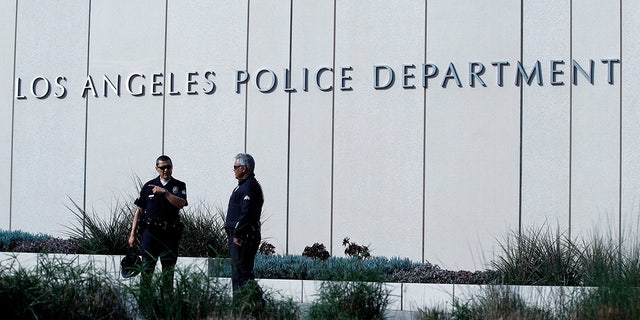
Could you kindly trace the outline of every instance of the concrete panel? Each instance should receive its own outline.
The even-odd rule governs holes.
[[[246,58],[247,1],[226,0],[222,1],[170,1],[168,9],[167,62],[167,72],[175,75],[175,91],[181,94],[166,95],[164,150],[180,167],[176,175],[187,183],[190,206],[186,210],[196,210],[201,203],[208,206],[212,213],[217,214],[219,208],[226,212],[229,195],[237,183],[232,171],[233,157],[244,149],[245,96],[234,92],[235,69],[245,70]],[[189,89],[187,83],[190,72],[195,82]],[[214,91],[211,82],[215,84]]]
[[[249,24],[249,43],[248,70],[251,79],[241,91],[246,94],[247,101],[246,130],[246,151],[254,156],[256,163],[256,176],[263,189],[265,200],[262,217],[263,225],[262,234],[264,240],[274,245],[277,253],[282,254],[286,247],[286,234],[288,210],[288,178],[289,110],[289,97],[284,88],[284,69],[289,66],[290,22],[290,3],[283,1],[256,1],[250,3]],[[272,75],[279,81],[274,84]],[[260,70],[267,70],[259,76]],[[274,88],[272,92],[267,92],[272,87]]]
[[[454,284],[434,284],[412,283],[404,283],[402,287],[403,298],[402,301],[402,310],[414,311],[435,309],[440,310],[452,311],[453,305]]]
[[[352,78],[344,84],[353,90],[341,90],[340,73],[336,75],[334,150],[334,182],[333,255],[342,256],[342,241],[345,236],[358,244],[369,246],[372,255],[392,257],[397,256],[418,260],[422,260],[423,194],[424,121],[424,92],[420,86],[419,76],[406,81],[415,88],[404,89],[401,77],[403,64],[418,66],[410,71],[419,74],[419,67],[424,60],[424,1],[408,1],[400,3],[385,1],[338,1],[336,23],[336,67],[352,67],[345,75]],[[374,65],[388,65],[396,74],[396,82],[388,89],[374,90]],[[379,85],[387,84],[389,72],[382,71]]]
[[[622,13],[622,55],[623,65],[621,69],[621,79],[615,78],[616,82],[621,80],[622,98],[622,216],[623,236],[627,239],[637,240],[637,236],[640,232],[639,226],[640,198],[640,153],[640,144],[637,139],[640,135],[640,92],[637,88],[637,80],[640,73],[640,39],[637,35],[637,30],[640,30],[640,2],[623,1]]]
[[[88,91],[87,175],[86,192],[87,209],[99,216],[107,217],[113,214],[116,201],[131,202],[137,195],[136,177],[144,182],[157,176],[155,161],[162,151],[163,131],[163,95],[153,95],[153,74],[164,74],[165,7],[164,2],[146,1],[92,1],[91,42],[89,53],[89,73],[93,78],[96,85],[96,91]],[[115,84],[121,75],[120,94],[104,84],[105,75]],[[189,164],[174,160],[174,176],[182,180],[181,170]],[[138,96],[133,95],[141,92],[144,85],[146,94]],[[131,77],[135,73],[145,77]],[[131,90],[127,87],[131,78]]]
[[[511,230],[517,230],[518,223],[520,122],[519,89],[515,84],[516,63],[519,59],[520,31],[520,8],[519,3],[511,1],[494,1],[490,3],[465,2],[464,6],[448,2],[430,2],[427,12],[427,61],[441,67],[440,76],[429,83],[426,101],[427,110],[426,169],[426,260],[450,269],[483,269],[492,258],[498,239]],[[472,88],[468,70],[470,62],[481,62],[487,69],[484,79],[486,87],[477,82]],[[503,86],[499,86],[496,68],[490,63],[505,60],[511,63],[505,69]],[[453,63],[461,76],[461,89],[453,79],[445,84],[449,63]]]
[[[381,287],[382,292],[388,294],[388,304],[387,308],[393,310],[402,310],[403,290],[403,283],[382,283],[382,289]]]
[[[617,237],[619,217],[620,149],[620,84],[608,85],[607,80],[607,66],[598,60],[605,58],[618,58],[620,53],[619,2],[602,3],[597,1],[582,0],[573,2],[572,27],[572,57],[589,73],[589,59],[594,59],[594,75],[592,84],[578,71],[578,83],[572,88],[572,183],[571,234],[575,237],[587,236],[597,228],[606,235]]]
[[[292,299],[296,303],[303,303],[302,296],[303,280],[296,280],[274,279],[257,279],[258,283],[263,290],[270,294],[277,299],[282,300],[288,298]]]
[[[12,153],[11,149],[12,137],[13,101],[14,49],[16,13],[16,1],[4,1],[0,3],[0,30],[4,30],[0,34],[0,129],[0,178],[0,220],[0,229],[9,229],[10,225],[11,173],[11,157]]]
[[[310,304],[316,302],[319,298],[324,281],[312,280],[304,280],[302,283],[302,303]]]
[[[570,113],[570,27],[569,22],[570,14],[569,1],[526,1],[524,7],[523,64],[530,70],[538,60],[542,68],[543,80],[542,87],[535,82],[523,87],[522,128],[522,228],[545,225],[562,230],[568,230],[569,216]],[[565,73],[558,78],[565,85],[552,85],[550,77],[552,59],[565,61],[560,69]]]
[[[38,266],[39,253],[24,253],[9,252],[3,253],[0,257],[0,261],[5,268],[9,271],[16,271],[20,270],[25,271],[30,271],[34,269]]]
[[[14,121],[13,176],[12,199],[12,229],[19,229],[30,232],[60,235],[66,233],[73,219],[71,213],[65,206],[69,204],[69,198],[82,202],[84,184],[85,104],[79,93],[83,85],[87,67],[86,63],[89,7],[85,0],[59,2],[22,1],[18,3],[16,58],[16,77],[22,80],[18,95],[25,97],[15,100]],[[59,76],[64,89],[55,83]],[[69,11],[77,14],[68,15]]]
[[[494,286],[486,285],[459,284],[454,284],[454,289],[453,300],[460,305],[471,304],[479,298],[487,295],[487,293],[495,288]]]
[[[289,218],[288,233],[289,239],[287,252],[291,254],[301,254],[306,246],[311,246],[315,243],[323,243],[328,249],[331,244],[331,201],[332,179],[332,155],[333,93],[321,91],[315,81],[317,73],[323,68],[333,68],[333,2],[308,0],[293,2],[291,78],[297,92],[291,94],[290,164],[289,177]],[[330,72],[326,72],[323,85],[332,82],[333,78]],[[309,69],[309,77],[304,77],[304,68]],[[310,84],[305,92],[304,84],[307,79]]]

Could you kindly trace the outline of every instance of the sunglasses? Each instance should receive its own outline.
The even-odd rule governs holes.
[[[163,166],[157,166],[157,168],[163,171],[166,170],[170,170],[172,169],[172,165],[167,165]]]
[[[239,166],[234,165],[234,167],[233,165],[234,171],[241,167],[245,166],[243,165],[237,165]]]

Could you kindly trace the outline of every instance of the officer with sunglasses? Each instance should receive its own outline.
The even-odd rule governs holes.
[[[155,168],[158,174],[156,178],[145,183],[141,188],[139,198],[134,201],[137,207],[133,220],[131,231],[128,242],[132,248],[135,244],[137,232],[141,239],[142,257],[141,287],[150,288],[151,280],[158,259],[160,259],[162,267],[162,290],[169,290],[173,289],[173,278],[178,255],[178,248],[183,226],[180,221],[179,210],[187,205],[186,183],[172,177],[172,161],[168,156],[163,155],[157,158]]]

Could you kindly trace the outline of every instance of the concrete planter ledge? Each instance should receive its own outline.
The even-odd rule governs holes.
[[[444,310],[452,310],[455,301],[462,303],[468,302],[475,296],[482,295],[491,285],[445,284],[403,283],[384,283],[385,288],[390,292],[390,302],[388,309],[392,311],[415,311],[436,308]],[[79,255],[0,252],[0,266],[5,267],[12,265],[30,269],[36,267],[40,261],[45,260],[53,261],[58,260],[80,265],[90,264],[98,271],[105,272],[120,280],[135,283],[139,277],[127,279],[123,278],[120,273],[120,261],[123,255]],[[507,286],[514,292],[518,293],[528,305],[543,308],[565,304],[591,288],[583,287],[539,286]],[[296,303],[307,304],[312,303],[317,299],[321,284],[325,281],[310,280],[256,279],[264,290],[286,297],[291,297]],[[206,272],[211,275],[213,270],[221,263],[228,263],[228,259],[178,257],[177,269]],[[219,277],[218,281],[225,284],[230,288],[230,278]],[[161,271],[159,262],[156,271]]]

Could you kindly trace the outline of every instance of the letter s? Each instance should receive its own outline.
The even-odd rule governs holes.
[[[67,81],[66,77],[62,76],[58,76],[56,79],[55,83],[57,88],[61,89],[60,90],[59,92],[55,92],[55,96],[59,99],[63,99],[65,98],[67,94],[67,90],[65,86],[64,86],[62,82],[66,82]]]
[[[206,71],[204,75],[205,81],[206,83],[210,84],[210,88],[208,89],[203,89],[204,93],[208,95],[215,93],[216,89],[216,86],[214,80],[213,82],[213,77],[217,76],[216,75],[214,71]]]

